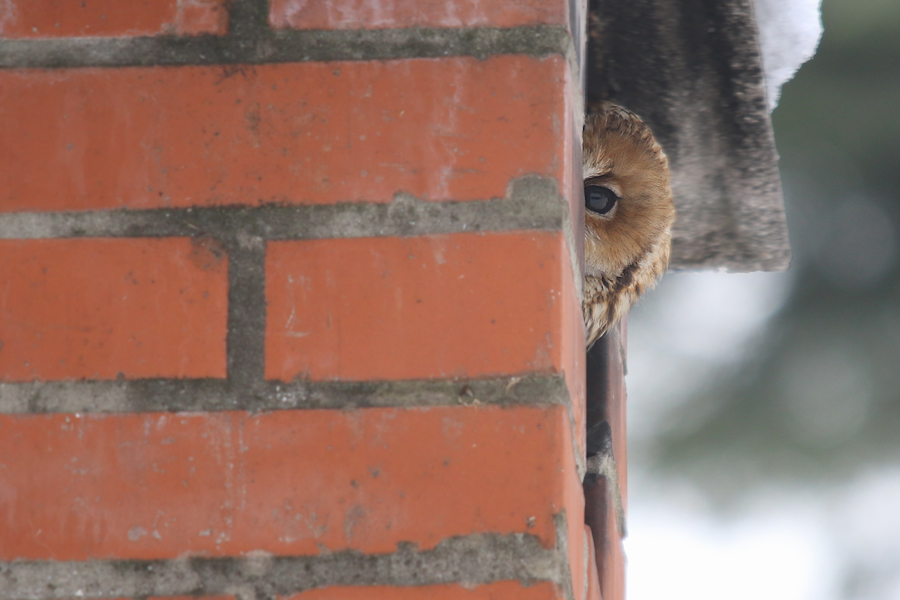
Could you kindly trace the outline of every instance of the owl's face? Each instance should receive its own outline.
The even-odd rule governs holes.
[[[592,342],[625,313],[633,302],[665,272],[668,261],[672,225],[675,213],[670,185],[667,158],[647,126],[634,114],[613,104],[604,103],[586,118],[583,136],[583,165],[585,200],[585,319],[588,329],[588,342]]]
[[[647,126],[634,114],[612,104],[603,104],[601,112],[587,116],[583,137],[583,168],[585,191],[585,248],[586,276],[619,276],[630,264],[649,258],[662,262],[660,274],[667,265],[671,226],[674,219],[674,208],[670,186],[667,158]]]

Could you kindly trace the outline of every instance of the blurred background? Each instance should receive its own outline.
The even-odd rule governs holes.
[[[629,321],[629,479],[628,596],[630,600],[671,599],[900,600],[900,237],[900,0],[823,0],[824,34],[816,54],[783,88],[773,117],[794,259],[788,272],[746,274],[702,273],[671,274],[632,311]]]

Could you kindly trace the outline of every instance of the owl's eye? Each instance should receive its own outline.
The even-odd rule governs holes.
[[[585,207],[591,211],[600,214],[607,214],[612,210],[619,198],[613,191],[606,187],[595,185],[588,185],[584,187]]]

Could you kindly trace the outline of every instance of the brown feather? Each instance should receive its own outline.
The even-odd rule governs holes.
[[[614,209],[604,216],[586,209],[585,232],[585,287],[583,310],[588,348],[624,315],[645,290],[652,288],[667,268],[674,211],[667,157],[647,126],[633,113],[611,103],[602,103],[586,118],[583,139],[583,169],[585,182],[606,187],[615,192],[619,199]]]

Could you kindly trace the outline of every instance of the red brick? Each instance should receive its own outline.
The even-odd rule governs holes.
[[[613,504],[610,500],[607,505],[605,529],[604,534],[604,546],[601,551],[600,562],[603,568],[599,570],[599,575],[601,591],[601,597],[621,600],[625,599],[625,579],[626,559],[621,538],[618,531],[615,512]],[[601,481],[601,490],[609,496],[608,486],[605,481]],[[619,467],[620,472],[625,469]]]
[[[568,2],[564,0],[523,0],[516,2],[505,0],[487,0],[476,2],[469,0],[381,0],[374,2],[367,0],[334,0],[327,2],[309,2],[305,0],[270,0],[270,24],[276,28],[313,29],[367,29],[425,27],[509,27],[542,24],[566,25],[568,21]]]
[[[568,557],[574,598],[584,598],[586,591],[586,545],[584,524],[585,506],[584,495],[580,477],[575,476],[566,480],[563,490],[563,502],[566,509],[566,517],[568,549]],[[574,454],[577,448],[573,441],[571,424],[565,436],[570,449],[565,457],[567,469],[574,472],[576,468]]]
[[[229,595],[203,596],[190,595],[188,596],[181,595],[183,596],[152,596],[147,598],[146,600],[235,600],[235,596]]]
[[[597,569],[596,554],[592,533],[589,526],[585,524],[585,536],[588,545],[587,560],[587,591],[586,600],[602,600],[600,593],[599,577]]]
[[[563,236],[558,232],[516,232],[439,235],[408,238],[365,238],[270,242],[266,259],[268,312],[266,338],[266,377],[270,379],[351,380],[472,377],[540,372],[563,372],[570,364],[563,361],[569,338],[577,332],[564,318],[574,283],[566,267],[569,260]]]
[[[213,243],[194,241],[185,238],[141,239],[104,239],[0,240],[0,310],[0,380],[9,381],[79,379],[114,379],[121,374],[128,378],[161,377],[224,377],[227,306],[227,258],[223,249]]]
[[[548,549],[556,543],[553,515],[566,510],[578,554],[583,553],[582,542],[572,531],[583,532],[578,500],[566,505],[568,491],[581,487],[573,463],[569,419],[565,407],[458,407],[418,409],[306,410],[253,415],[234,412],[206,414],[86,414],[0,415],[0,536],[0,560],[162,559],[188,555],[232,556],[258,550],[279,555],[299,555],[351,549],[369,553],[394,552],[399,542],[415,542],[424,551],[447,537],[485,532],[533,534]]]
[[[211,596],[196,596],[192,595],[188,596],[181,595],[179,596],[148,596],[150,597],[140,596],[141,600],[235,600],[235,596],[229,595],[225,596],[221,595]],[[117,598],[115,599],[107,599],[110,600],[134,600],[134,598]],[[69,600],[83,600],[83,598],[70,598]]]
[[[627,517],[628,497],[627,456],[627,437],[625,371],[622,359],[627,349],[627,320],[623,319],[617,326],[617,336],[616,345],[621,344],[621,351],[611,352],[607,372],[609,377],[605,418],[609,421],[612,431],[613,452],[616,462],[622,503]],[[613,502],[607,502],[605,536],[606,543],[601,552],[602,571],[599,572],[602,598],[624,599],[626,594],[626,558],[621,538],[618,530]],[[602,480],[604,491],[610,497],[606,481]]]
[[[531,173],[556,178],[563,194],[571,176],[569,112],[566,64],[561,57],[502,56],[482,61],[470,58],[422,59],[399,61],[277,64],[256,66],[175,67],[51,70],[0,70],[0,211],[67,210],[268,203],[273,202],[325,204],[349,201],[390,202],[398,191],[429,200],[470,200],[504,196],[510,180]]]
[[[149,36],[164,34],[195,34],[208,33],[220,35],[226,33],[228,16],[224,0],[132,0],[125,2],[117,0],[6,0],[0,6],[0,37],[13,38],[104,37]]]
[[[542,582],[529,586],[525,586],[518,582],[505,581],[472,587],[464,587],[460,585],[437,585],[413,587],[365,586],[353,587],[331,587],[312,590],[290,596],[279,596],[279,600],[420,600],[424,598],[431,600],[542,600],[548,599],[561,600],[565,597],[552,583]]]
[[[562,260],[563,271],[562,278],[564,282],[573,282],[573,284],[560,287],[563,292],[560,304],[562,311],[562,324],[561,363],[565,376],[569,392],[577,450],[581,456],[586,456],[586,373],[584,325],[581,300],[575,287],[571,260]]]
[[[225,35],[228,31],[229,17],[227,9],[226,0],[179,0],[178,12],[176,18],[176,33],[184,35],[193,35],[206,34]]]

